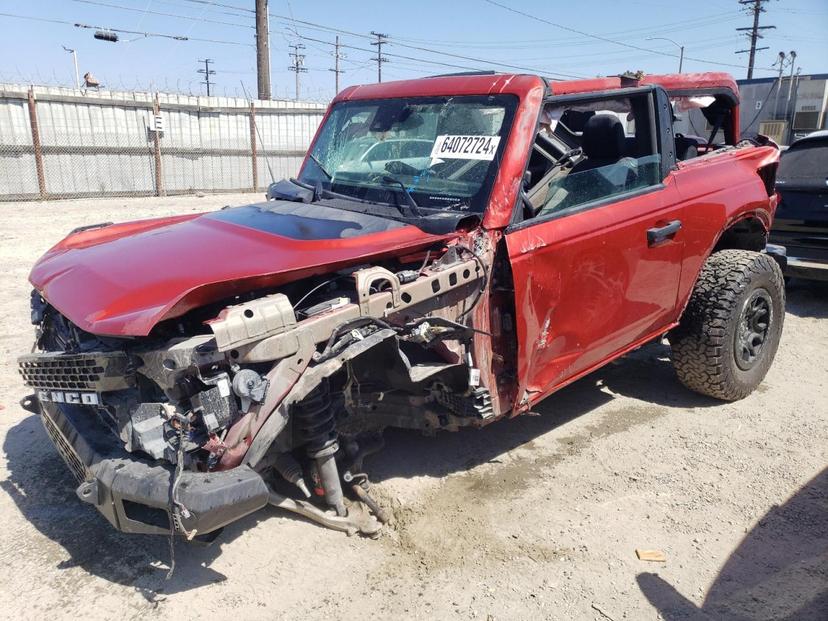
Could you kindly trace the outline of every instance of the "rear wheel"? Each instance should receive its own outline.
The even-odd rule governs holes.
[[[766,254],[742,250],[724,250],[714,254],[705,262],[679,325],[669,335],[674,366],[680,380],[691,390],[726,401],[738,400],[749,395],[764,378],[775,356],[783,326],[785,307],[785,293],[783,275],[777,263]]]

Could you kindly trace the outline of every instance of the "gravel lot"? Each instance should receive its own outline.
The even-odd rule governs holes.
[[[544,403],[538,416],[497,423],[483,430],[426,437],[398,430],[387,433],[388,449],[366,462],[378,495],[394,507],[398,522],[377,541],[343,536],[268,508],[229,527],[211,548],[178,544],[176,576],[164,581],[169,555],[165,538],[121,535],[74,495],[73,481],[36,418],[16,405],[25,392],[16,372],[15,356],[30,349],[33,331],[28,319],[28,269],[42,252],[77,225],[194,211],[258,200],[258,194],[156,199],[119,199],[0,205],[5,223],[0,231],[0,408],[0,488],[0,597],[7,618],[314,619],[318,618],[607,619],[828,619],[828,288],[793,282],[788,292],[788,311],[782,343],[768,378],[752,396],[735,404],[721,404],[685,390],[673,375],[666,345],[651,344],[558,393]],[[664,550],[666,563],[638,561],[635,548]]]

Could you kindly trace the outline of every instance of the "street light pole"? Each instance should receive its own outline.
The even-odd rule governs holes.
[[[679,61],[678,73],[682,73],[684,52],[685,48],[683,46],[671,39],[663,37],[649,37],[645,40],[664,40],[672,43],[679,48],[680,52]]]
[[[778,110],[779,96],[782,86],[782,76],[785,66],[786,55],[784,51],[780,51],[777,58],[777,61],[774,62],[774,67],[778,62],[779,66],[779,69],[776,87],[776,91],[773,115],[775,120],[779,118]]]
[[[786,101],[785,114],[785,118],[787,119],[791,99],[794,75],[794,68],[795,62],[797,55],[796,51],[792,50],[789,55],[790,61],[790,73],[787,97]],[[793,120],[791,118],[791,126]]]
[[[74,67],[75,77],[75,85],[76,89],[80,89],[80,81],[76,50],[62,46],[64,50],[72,54]]]

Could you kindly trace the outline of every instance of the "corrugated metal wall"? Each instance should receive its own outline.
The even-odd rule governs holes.
[[[234,98],[122,92],[83,92],[70,89],[0,85],[0,200],[15,200],[93,196],[126,196],[254,189],[254,159],[257,164],[257,190],[265,189],[272,176],[276,179],[296,174],[305,151],[323,115],[325,105],[311,102],[253,101]],[[157,147],[153,130],[155,108],[164,122]],[[37,143],[29,111],[33,105],[37,122]]]
[[[28,109],[27,99],[7,98],[5,92],[0,91],[0,193],[10,198],[30,198],[39,196],[35,161]]]

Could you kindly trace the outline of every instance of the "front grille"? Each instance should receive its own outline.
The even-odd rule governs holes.
[[[63,459],[78,482],[81,483],[92,478],[90,474],[85,466],[69,443],[49,416],[44,414],[41,418],[48,435]]]
[[[134,375],[127,354],[123,352],[99,352],[84,354],[69,354],[49,352],[22,356],[18,360],[19,370],[26,384],[31,387],[42,390],[74,390],[94,392],[102,392],[127,389],[134,386]]]

